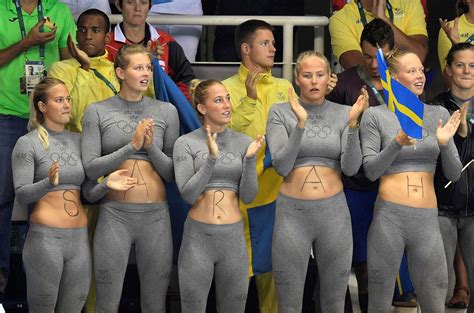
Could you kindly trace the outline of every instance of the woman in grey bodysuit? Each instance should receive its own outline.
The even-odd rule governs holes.
[[[444,304],[447,288],[446,260],[438,220],[437,204],[433,180],[439,154],[444,173],[449,180],[459,180],[462,165],[452,138],[458,128],[460,120],[459,110],[450,117],[447,110],[439,106],[432,106],[424,104],[424,109],[422,139],[415,140],[404,133],[396,116],[387,106],[371,107],[364,113],[361,124],[361,140],[364,170],[370,180],[380,179],[378,196],[374,209],[374,216],[368,232],[369,312],[386,312],[390,311],[393,288],[403,253],[407,253],[410,274],[422,312],[441,313],[445,311]],[[425,81],[424,68],[416,54],[399,49],[391,52],[387,58],[387,64],[392,77],[418,96],[422,94]]]
[[[181,137],[176,142],[173,155],[177,185],[184,199],[192,205],[185,223],[182,243],[179,255],[178,266],[182,313],[205,313],[208,292],[215,277],[218,306],[222,312],[243,313],[245,309],[249,280],[247,247],[245,242],[242,218],[238,203],[239,196],[244,203],[251,203],[257,194],[256,155],[262,145],[263,137],[259,137],[253,141],[245,135],[232,131],[226,127],[231,117],[231,106],[229,93],[219,81],[209,80],[198,83],[194,81],[191,87],[192,100],[199,114],[203,116],[205,126]]]
[[[352,241],[351,222],[341,179],[341,170],[348,176],[356,174],[362,159],[359,140],[358,118],[368,106],[368,98],[366,89],[361,89],[361,94],[352,107],[337,104],[324,99],[330,77],[330,70],[328,62],[324,55],[314,51],[308,51],[299,55],[295,69],[295,80],[301,91],[298,101],[289,89],[289,103],[274,104],[269,113],[267,127],[267,139],[275,169],[284,179],[276,205],[276,215],[272,243],[272,262],[278,295],[279,311],[288,313],[293,312],[301,312],[305,278],[311,249],[313,249],[320,275],[322,312],[344,312],[344,300],[351,267],[352,253]]]
[[[23,205],[33,204],[33,209],[29,218],[30,224],[23,251],[23,259],[27,281],[27,295],[29,312],[36,313],[80,313],[89,290],[91,271],[91,258],[87,230],[87,217],[80,203],[80,192],[85,176],[81,160],[80,143],[82,135],[64,130],[71,117],[70,113],[71,105],[68,90],[62,81],[52,78],[45,78],[35,88],[30,110],[29,133],[18,140],[12,155],[12,165],[17,203]],[[113,173],[100,184],[95,184],[90,181],[84,184],[84,194],[89,201],[96,201],[105,195],[109,189],[128,190],[136,184],[136,180],[125,176],[125,171],[118,171]]]
[[[84,114],[82,123],[83,127],[82,155],[87,176],[92,179],[108,174],[117,169],[127,169],[131,176],[138,179],[138,185],[125,192],[109,192],[101,206],[93,242],[94,268],[97,289],[96,306],[97,313],[118,311],[123,282],[131,248],[134,244],[138,271],[140,280],[141,308],[143,313],[155,312],[160,313],[165,311],[166,295],[171,272],[172,258],[172,248],[171,227],[164,182],[173,180],[172,148],[179,132],[179,123],[177,111],[173,105],[144,96],[152,76],[151,56],[147,49],[140,45],[126,45],[119,50],[114,67],[120,83],[120,90],[118,94],[101,102],[90,104]]]

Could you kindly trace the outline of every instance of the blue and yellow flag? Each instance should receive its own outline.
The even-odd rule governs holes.
[[[409,136],[416,139],[422,139],[422,135],[423,115],[424,105],[417,96],[399,82],[393,79],[390,74],[381,49],[379,47],[377,54],[377,61],[382,84],[387,105],[390,110],[395,113],[404,132]]]

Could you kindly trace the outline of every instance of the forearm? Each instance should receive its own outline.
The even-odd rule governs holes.
[[[37,201],[47,194],[48,192],[53,186],[50,181],[49,177],[47,177],[42,180],[35,183],[29,184],[22,184],[21,182],[16,186],[15,191],[16,199],[22,204],[26,205]]]
[[[240,197],[245,204],[251,203],[255,198],[257,194],[258,190],[258,182],[256,170],[256,156],[250,158],[244,157],[243,162],[243,170],[239,186],[239,193]]]
[[[428,53],[428,39],[426,36],[422,35],[408,36],[392,23],[389,23],[394,33],[395,44],[400,47],[415,53],[419,57],[422,62],[424,62]]]
[[[88,177],[93,180],[97,179],[110,173],[117,169],[122,163],[128,159],[135,153],[135,149],[133,147],[131,143],[129,143],[121,148],[107,155],[103,156],[98,156],[94,157],[91,153],[84,153],[88,148],[87,144],[83,146],[83,162],[85,171]]]
[[[209,155],[205,163],[200,167],[198,171],[194,173],[191,177],[186,173],[193,168],[192,167],[179,165],[176,166],[176,182],[181,195],[186,202],[190,204],[193,204],[204,190],[209,180],[212,175],[213,170],[216,160]]]
[[[14,59],[19,56],[31,47],[31,46],[28,41],[25,38],[5,49],[1,50],[0,51],[0,67],[2,67],[9,63]]]
[[[346,141],[343,147],[343,151],[341,155],[341,168],[343,173],[348,176],[352,176],[357,173],[362,163],[362,155],[359,136],[359,128],[349,128],[349,126],[342,136],[346,136]]]
[[[368,153],[364,154],[363,159],[363,164],[366,175],[371,181],[374,181],[384,174],[384,173],[396,158],[398,154],[401,150],[403,146],[399,144],[393,139],[382,151],[373,153]]]
[[[286,177],[290,172],[293,169],[296,158],[298,154],[301,142],[302,137],[304,133],[304,128],[295,127],[286,141],[278,132],[274,132],[274,135],[269,135],[273,133],[270,127],[267,132],[269,139],[269,144],[272,157],[272,163],[275,169],[280,176]]]
[[[106,184],[107,184],[107,180],[108,178],[106,177],[99,183],[95,180],[86,179],[86,180],[82,185],[81,189],[84,196],[89,202],[93,203],[98,201],[101,199],[108,193],[109,189]]]
[[[150,147],[145,149],[147,152],[156,170],[160,176],[164,178],[167,182],[171,182],[174,178],[173,163],[172,157],[166,155],[163,151],[158,148],[156,144],[154,144]]]
[[[452,181],[458,181],[461,175],[462,164],[460,160],[458,152],[453,141],[454,140],[450,140],[446,146],[440,146],[440,150],[443,172],[446,178]]]

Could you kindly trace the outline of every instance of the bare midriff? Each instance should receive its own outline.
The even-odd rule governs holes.
[[[48,193],[35,203],[34,208],[30,216],[30,222],[36,224],[40,224],[51,227],[62,228],[81,228],[87,226],[87,216],[86,216],[80,201],[80,190],[67,189],[48,192]]]
[[[399,204],[416,208],[437,208],[437,203],[433,181],[434,177],[433,173],[427,172],[404,172],[386,175],[385,175],[380,178],[378,197],[381,200],[388,201]]]
[[[280,192],[284,195],[297,199],[312,200],[324,199],[334,196],[343,190],[340,171],[335,169],[324,166],[306,166],[302,167],[294,168],[284,180],[281,186]]]
[[[131,177],[137,178],[138,184],[132,188],[126,191],[118,191],[110,190],[107,194],[106,199],[109,201],[115,201],[131,203],[160,203],[166,201],[166,195],[164,183],[162,179],[155,169],[153,165],[150,161],[144,160],[128,159],[119,166],[116,170],[124,169],[128,169],[128,175]]]
[[[239,207],[239,201],[237,193],[233,190],[221,189],[212,189],[204,192],[200,195],[193,205],[188,214],[189,217],[197,221],[209,224],[231,224],[240,221],[242,218]]]

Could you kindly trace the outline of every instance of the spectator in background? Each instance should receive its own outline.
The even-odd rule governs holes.
[[[54,0],[42,0],[40,6],[37,0],[26,2],[18,0],[12,1],[2,1],[0,5],[0,28],[2,32],[0,40],[0,141],[3,145],[0,149],[0,300],[4,294],[9,272],[11,215],[14,196],[11,165],[11,157],[12,151],[19,137],[26,134],[29,114],[29,107],[28,90],[32,90],[42,77],[44,71],[49,69],[50,65],[57,60],[70,58],[67,46],[68,33],[75,34],[76,28],[71,13],[67,6]],[[45,26],[45,15],[56,25],[50,28]],[[28,75],[28,66],[35,66],[37,70],[34,75]]]
[[[474,179],[474,170],[471,163],[463,172],[460,180],[445,187],[449,181],[443,174],[441,167],[437,167],[435,178],[435,188],[438,202],[440,227],[446,255],[448,270],[448,307],[457,308],[465,308],[469,305],[467,312],[474,312],[474,301],[470,293],[474,288],[474,261],[473,257],[474,225],[474,191],[471,183]],[[461,123],[454,140],[460,156],[461,161],[465,167],[474,157],[473,142],[474,137],[471,130],[474,123],[472,109],[474,105],[474,46],[469,43],[462,42],[452,46],[447,56],[446,63],[446,75],[450,81],[450,90],[439,95],[433,99],[432,104],[444,107],[451,113],[457,110],[461,110]]]
[[[189,100],[189,84],[191,80],[195,78],[193,70],[190,63],[186,57],[182,48],[168,33],[157,30],[151,25],[146,22],[151,5],[151,0],[146,1],[134,0],[130,1],[116,0],[115,5],[122,13],[123,21],[116,26],[111,34],[111,39],[106,47],[109,60],[113,61],[119,48],[124,45],[137,44],[141,44],[149,48],[152,53],[160,59],[160,64],[163,69],[173,80]]]
[[[349,69],[359,64],[363,64],[363,57],[359,43],[360,35],[364,26],[373,19],[377,18],[381,19],[390,25],[394,33],[395,44],[400,47],[413,52],[418,55],[422,62],[424,61],[428,52],[428,41],[425,18],[422,5],[418,0],[355,0],[347,4],[330,18],[329,27],[333,52],[344,69]]]
[[[108,0],[58,0],[67,5],[68,5],[75,19],[76,19],[85,11],[89,9],[97,9],[102,11],[106,14],[111,14],[111,10],[110,5]]]
[[[438,41],[438,54],[441,70],[443,73],[446,66],[446,57],[452,45],[462,42],[467,42],[474,43],[474,1],[458,0],[456,5],[458,17],[451,21],[440,19],[441,28],[439,32]]]
[[[170,34],[180,45],[183,49],[187,59],[191,62],[195,61],[202,30],[202,25],[156,25],[157,28]],[[199,16],[203,15],[201,0],[174,0],[167,2],[162,2],[158,1],[158,5],[154,3],[150,10],[150,15],[194,15]]]

